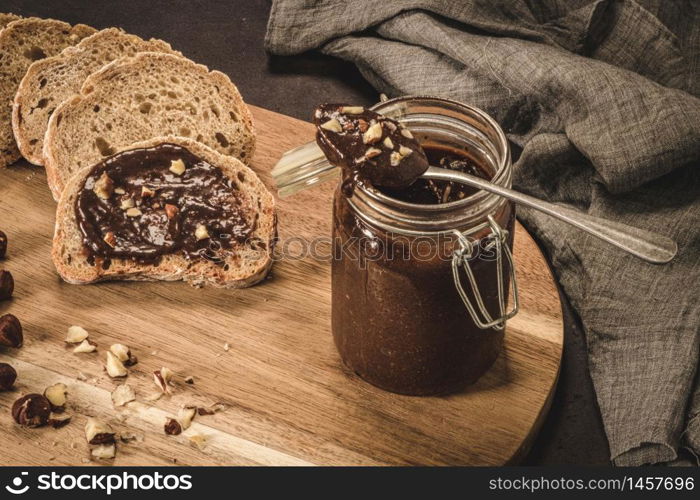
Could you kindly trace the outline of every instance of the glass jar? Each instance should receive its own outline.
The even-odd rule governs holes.
[[[507,312],[509,285],[515,286],[511,254],[515,210],[511,202],[482,190],[458,200],[440,204],[416,204],[393,198],[368,186],[358,185],[350,198],[338,189],[335,194],[333,215],[332,330],[335,343],[344,363],[363,379],[385,390],[409,395],[434,395],[458,391],[477,380],[496,360],[502,345],[506,320],[517,312],[517,288],[512,310]],[[425,148],[449,149],[467,156],[483,168],[494,183],[511,187],[512,167],[507,139],[498,125],[481,110],[453,101],[429,97],[405,97],[379,103],[372,109],[403,123]]]

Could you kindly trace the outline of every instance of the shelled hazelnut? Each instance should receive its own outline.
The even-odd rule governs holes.
[[[6,255],[8,243],[8,240],[6,234],[2,231],[0,231],[0,259],[3,259]]]
[[[15,421],[22,426],[31,427],[39,427],[47,424],[51,413],[51,405],[47,398],[39,394],[28,394],[15,401],[12,408],[12,415]]]

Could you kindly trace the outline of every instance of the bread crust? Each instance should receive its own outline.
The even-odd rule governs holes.
[[[80,94],[61,103],[51,115],[44,141],[43,153],[49,186],[56,200],[73,173],[75,164],[80,167],[98,162],[102,157],[96,145],[97,138],[107,138],[107,142],[116,150],[136,141],[159,135],[184,135],[179,132],[186,123],[188,131],[198,141],[224,154],[235,156],[247,163],[254,153],[255,137],[252,114],[229,77],[218,71],[212,71],[185,58],[169,54],[142,52],[132,57],[121,58],[112,62],[88,77],[83,84]],[[161,81],[174,76],[180,83],[187,81],[189,86],[198,81],[210,92],[217,90],[220,94],[216,114],[213,105],[207,110],[202,103],[199,109],[180,98],[168,101],[166,88],[127,90],[121,81],[139,74],[158,74]],[[92,118],[92,109],[107,108],[119,97],[119,123],[110,129],[112,123],[103,123],[108,118]],[[79,123],[84,130],[88,121],[98,132],[88,130],[81,138],[70,130],[73,123]],[[202,94],[186,97],[203,102],[210,98]],[[227,128],[214,133],[212,125]],[[153,110],[153,118],[143,118],[143,114],[148,115]],[[218,136],[218,132],[225,132],[222,142]],[[126,96],[115,96],[115,92],[123,92]],[[212,121],[204,121],[205,115]],[[143,102],[144,94],[148,102]]]
[[[242,191],[259,205],[257,227],[253,235],[265,243],[264,249],[250,254],[250,262],[242,269],[240,262],[246,260],[245,250],[237,259],[227,260],[228,269],[207,261],[191,262],[179,255],[165,255],[159,265],[144,265],[125,259],[112,259],[108,270],[88,264],[82,252],[83,245],[76,219],[75,204],[77,196],[93,166],[86,167],[70,179],[63,192],[58,205],[52,251],[52,259],[59,274],[66,282],[74,284],[86,284],[110,280],[145,281],[170,281],[183,280],[195,286],[209,285],[224,288],[242,288],[252,286],[265,278],[272,266],[274,244],[276,237],[276,218],[274,198],[254,172],[237,159],[218,153],[205,145],[188,138],[173,136],[163,136],[136,143],[119,150],[118,152],[150,147],[165,143],[177,144],[222,170],[229,177],[235,180]],[[240,182],[239,173],[243,173],[245,182]]]

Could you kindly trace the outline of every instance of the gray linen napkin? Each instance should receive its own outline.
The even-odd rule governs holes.
[[[700,332],[700,104],[700,5],[691,1],[492,0],[321,1],[274,0],[266,41],[268,51],[285,56],[313,49],[354,62],[373,86],[388,95],[427,94],[452,98],[483,108],[501,123],[517,151],[515,187],[548,200],[570,204],[590,213],[656,231],[676,239],[681,250],[676,260],[665,267],[647,264],[537,212],[519,209],[519,217],[545,245],[560,282],[582,320],[587,338],[590,369],[615,465],[634,465],[674,461],[682,448],[700,455],[700,387],[696,379]]]

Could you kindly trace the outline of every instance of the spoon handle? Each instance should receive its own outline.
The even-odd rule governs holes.
[[[431,179],[460,182],[501,196],[520,204],[540,211],[574,226],[621,249],[650,263],[661,264],[671,261],[677,253],[678,249],[676,242],[669,238],[652,232],[587,214],[575,209],[552,203],[506,188],[502,187],[480,178],[472,175],[442,168],[430,167],[423,176]]]

